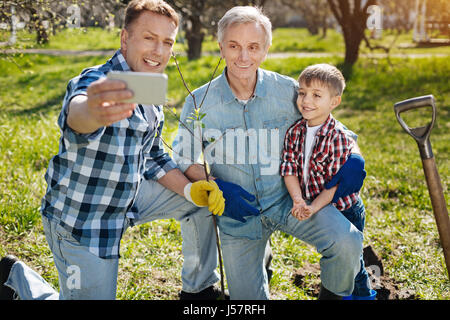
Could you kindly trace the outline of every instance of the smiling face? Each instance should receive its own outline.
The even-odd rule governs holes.
[[[341,101],[341,96],[333,94],[327,85],[317,80],[312,80],[308,87],[304,82],[300,82],[297,101],[297,105],[298,109],[304,118],[308,120],[308,126],[316,126],[324,123],[333,109],[339,105]]]
[[[257,70],[266,57],[269,47],[266,43],[265,31],[262,26],[254,22],[235,24],[227,27],[223,40],[219,44],[222,57],[225,59],[227,67],[227,75],[230,83],[238,83],[242,81],[248,81],[256,83],[256,75]]]
[[[127,63],[132,71],[141,72],[145,72],[162,73],[164,70],[170,58],[178,29],[174,21],[167,17],[159,14],[148,11],[143,11],[135,21],[127,29],[123,29],[121,35],[121,51]]]

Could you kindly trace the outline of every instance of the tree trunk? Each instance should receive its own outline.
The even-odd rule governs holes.
[[[359,47],[362,40],[362,36],[361,38],[356,35],[357,34],[348,33],[344,33],[345,47],[345,58],[344,63],[350,65],[351,65],[355,64],[358,58],[359,52]]]
[[[325,39],[327,36],[327,29],[328,29],[326,25],[325,24],[322,28],[322,34],[321,38]]]
[[[326,38],[327,34],[327,30],[328,26],[327,19],[328,18],[327,15],[324,15],[322,18],[322,27],[321,25],[322,33],[322,38]]]
[[[204,33],[202,29],[202,24],[198,15],[189,17],[190,24],[190,28],[186,28],[186,38],[188,46],[187,55],[188,53],[188,60],[192,60],[197,59],[201,57],[202,48],[202,44],[204,37]]]
[[[203,34],[197,34],[193,33],[195,34],[186,34],[187,41],[188,47],[187,53],[188,55],[188,60],[193,60],[197,59],[201,57],[202,47],[202,43],[204,36]]]
[[[42,18],[41,17],[35,8],[30,8],[31,18],[32,25],[36,32],[36,42],[39,44],[45,44],[49,42],[49,36],[42,22]]]
[[[344,27],[343,32],[344,39],[345,43],[345,57],[344,64],[350,65],[354,65],[358,58],[360,45],[364,37],[364,28],[359,26],[361,24],[353,24],[349,23],[348,25]]]
[[[360,8],[362,2],[354,0],[353,5],[354,9],[351,10],[350,0],[340,0],[336,2],[332,0],[328,0],[328,3],[332,12],[342,29],[346,48],[344,64],[348,66],[354,65],[358,58],[360,44],[364,38],[364,32],[368,15],[367,10],[369,5],[376,4],[376,0],[367,0],[363,8]]]
[[[308,23],[307,25],[307,29],[311,35],[317,35],[319,32],[319,26],[315,23]]]
[[[38,20],[36,25],[37,39],[37,43],[40,44],[45,44],[49,42],[49,37],[47,31],[44,27],[41,20]]]

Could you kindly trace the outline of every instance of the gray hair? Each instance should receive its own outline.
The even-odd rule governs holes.
[[[329,64],[317,64],[306,67],[302,72],[299,77],[298,82],[302,82],[309,86],[312,81],[318,81],[323,84],[327,86],[334,91],[335,95],[341,96],[346,86],[344,77],[340,71],[336,67]]]
[[[227,28],[233,25],[253,22],[258,23],[262,26],[265,32],[265,43],[267,47],[272,44],[272,25],[268,17],[263,14],[262,9],[258,7],[246,6],[235,6],[226,12],[224,16],[220,20],[218,24],[218,31],[217,35],[219,43],[222,43]]]

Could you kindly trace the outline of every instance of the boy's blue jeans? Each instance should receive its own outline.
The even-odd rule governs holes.
[[[364,264],[363,255],[361,252],[360,263],[360,270],[355,278],[355,284],[354,289],[352,295],[357,296],[363,297],[371,295],[370,288],[371,290],[370,280]],[[348,209],[340,212],[360,231],[363,232],[364,227],[365,223],[365,207],[360,197],[358,202]]]
[[[56,292],[39,274],[22,262],[17,262],[13,265],[8,279],[5,284],[14,290],[18,297],[23,300],[40,299],[52,300],[56,299],[85,300],[98,299],[107,300],[116,298],[119,259],[103,259],[91,253],[86,247],[82,246],[74,239],[72,235],[54,221],[43,216],[42,221],[46,238],[52,252],[55,264],[58,271],[60,291]],[[216,283],[219,279],[215,270],[218,263],[214,229],[208,208],[200,208],[196,207],[182,197],[152,180],[143,180],[136,199],[140,219],[134,224],[140,224],[159,219],[166,219],[173,218],[181,222],[181,232],[183,240],[182,251],[184,258],[182,273],[182,290],[193,293],[198,292]],[[129,222],[126,218],[124,228],[129,228]]]

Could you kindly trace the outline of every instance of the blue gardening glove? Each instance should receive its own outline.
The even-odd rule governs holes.
[[[366,176],[366,172],[364,169],[365,160],[361,155],[352,153],[344,164],[341,168],[336,174],[329,182],[325,184],[325,188],[329,189],[333,187],[337,184],[339,184],[332,201],[334,203],[340,198],[351,194],[357,192],[361,189],[364,180]]]
[[[260,214],[259,210],[249,204],[246,200],[251,201],[255,201],[255,196],[249,193],[238,185],[218,179],[214,179],[219,188],[222,192],[225,199],[225,207],[223,215],[242,222],[246,222],[245,216],[249,216],[251,215],[256,216]]]

